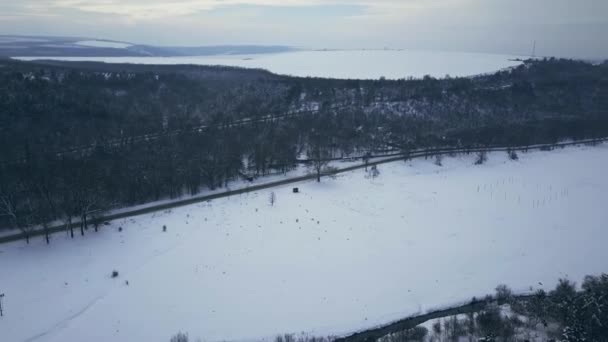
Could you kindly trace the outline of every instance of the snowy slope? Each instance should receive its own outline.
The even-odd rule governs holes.
[[[608,258],[605,199],[608,188],[608,145],[521,154],[519,162],[508,162],[505,153],[490,154],[488,165],[473,166],[473,156],[444,159],[444,167],[435,166],[431,160],[381,165],[381,175],[375,180],[366,179],[364,170],[345,174],[334,180],[302,183],[301,194],[291,194],[291,187],[273,189],[278,200],[273,208],[267,201],[271,190],[199,204],[113,223],[98,234],[92,232],[73,241],[59,234],[48,247],[39,238],[29,247],[22,242],[0,245],[0,292],[5,292],[5,317],[0,318],[1,341],[166,341],[179,330],[206,341],[259,339],[280,333],[305,331],[315,334],[345,333],[492,292],[497,284],[504,283],[519,291],[542,287],[551,288],[561,276],[580,281],[584,275],[608,272]],[[121,273],[115,280],[109,276],[114,268]]]

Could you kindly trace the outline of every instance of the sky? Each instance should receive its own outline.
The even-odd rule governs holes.
[[[501,53],[529,55],[536,39],[538,55],[567,57],[608,58],[608,0],[178,0],[172,1],[150,0],[0,0],[0,34],[82,36],[156,45],[186,46],[232,44],[283,45],[312,48],[392,48]]]

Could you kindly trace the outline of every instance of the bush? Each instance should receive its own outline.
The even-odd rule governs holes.
[[[496,301],[497,299],[499,305],[510,303],[512,302],[513,296],[511,289],[508,286],[504,285],[500,285],[496,287]]]
[[[434,334],[438,335],[441,334],[442,330],[441,323],[442,322],[438,321],[434,323],[433,323],[432,327]]]
[[[503,324],[502,318],[500,315],[500,311],[496,305],[490,305],[485,309],[477,315],[476,321],[482,336],[496,336],[501,335]]]
[[[541,322],[546,326],[546,320],[548,315],[548,311],[547,309],[549,304],[547,295],[544,290],[540,289],[535,294],[530,300],[525,303],[525,310],[523,313],[527,315],[531,320],[535,324]]]
[[[608,309],[608,275],[604,274],[598,277],[587,276],[582,285],[582,291],[572,294],[574,286],[571,282],[561,282],[552,294],[559,296],[562,299],[552,298],[555,302],[559,313],[563,329],[563,337],[565,341],[605,341],[608,334]]]
[[[456,316],[452,316],[452,317],[444,321],[444,330],[448,340],[454,341],[458,341],[459,337],[466,335],[466,329],[463,323]]]
[[[417,326],[417,327],[385,336],[377,340],[380,342],[391,342],[414,341],[421,341],[419,342],[425,341],[425,337],[428,335],[428,331],[425,327],[421,326]]]
[[[313,336],[307,335],[303,333],[302,335],[296,336],[292,334],[278,335],[274,340],[274,342],[333,342],[336,338],[332,336],[322,337]]]
[[[571,315],[576,295],[576,284],[566,279],[560,279],[558,284],[554,290],[550,292],[551,302],[551,306],[549,312],[551,312],[551,316],[562,325],[567,325]]]
[[[377,165],[373,165],[367,172],[367,174],[365,177],[369,179],[373,179],[377,178],[380,174],[380,172]]]

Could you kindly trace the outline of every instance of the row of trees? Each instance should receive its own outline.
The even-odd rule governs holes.
[[[487,296],[483,301],[475,300],[468,306],[476,305],[477,309],[468,309],[463,307],[453,310],[465,313],[435,320],[429,329],[421,325],[387,335],[377,339],[368,336],[366,340],[376,340],[380,342],[395,342],[456,341],[467,340],[472,341],[497,342],[545,340],[542,336],[546,336],[549,341],[580,342],[603,342],[608,340],[608,274],[597,276],[586,276],[579,290],[573,282],[566,279],[560,280],[556,288],[548,293],[540,289],[532,298],[515,297],[506,285],[499,285],[495,296]],[[287,334],[277,336],[273,342],[325,342],[361,340],[360,335],[353,339],[349,337],[339,338],[334,336],[318,337],[303,333],[299,335]],[[189,342],[189,335],[181,332],[171,337],[170,342]],[[500,307],[505,304],[509,304],[511,310],[505,312]],[[414,324],[415,318],[408,323]],[[538,326],[544,326],[539,331]]]
[[[469,79],[433,79],[389,81],[348,81],[281,77],[255,71],[190,67],[119,66],[130,70],[112,70],[117,66],[99,65],[53,66],[0,61],[0,135],[0,228],[9,227],[28,232],[37,225],[48,227],[51,222],[65,221],[73,234],[72,221],[79,221],[82,235],[91,218],[110,209],[198,193],[202,190],[228,186],[231,181],[287,172],[306,161],[318,179],[327,171],[327,160],[345,157],[367,158],[375,152],[434,147],[474,147],[496,145],[524,146],[536,143],[550,143],[569,138],[588,138],[608,135],[608,67],[575,62],[553,61],[536,62],[510,72]],[[315,110],[298,111],[313,106]]]

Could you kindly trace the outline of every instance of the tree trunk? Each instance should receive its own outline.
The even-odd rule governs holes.
[[[74,236],[74,233],[72,223],[71,217],[72,216],[68,217],[68,227],[70,231],[70,235],[73,240]]]
[[[50,244],[50,235],[48,227],[48,225],[45,221],[45,223],[43,223],[43,227],[45,235],[45,238],[47,245]]]

